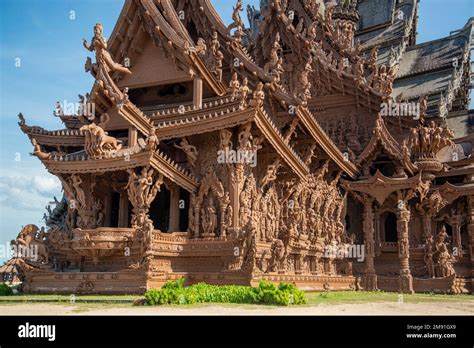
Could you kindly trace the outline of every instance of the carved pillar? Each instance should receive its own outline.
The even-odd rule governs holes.
[[[118,227],[128,227],[128,204],[129,204],[127,192],[123,191],[120,193],[119,210]]]
[[[195,76],[193,82],[193,105],[198,109],[202,108],[202,104],[203,86],[203,82],[201,78],[197,76]]]
[[[381,238],[380,233],[381,233],[380,222],[380,214],[378,211],[375,215],[374,221],[375,237],[375,254],[379,255],[380,253]]]
[[[474,287],[474,196],[469,196],[467,197],[468,205],[467,220],[468,224],[469,246],[471,265],[472,286]]]
[[[170,210],[169,227],[169,231],[171,232],[175,232],[179,231],[179,218],[180,212],[179,205],[180,193],[180,189],[178,185],[174,184],[172,185],[170,192]]]
[[[73,174],[70,176],[58,176],[62,183],[65,194],[68,200],[69,208],[77,213],[76,223],[76,227],[84,229],[92,229],[96,228],[96,219],[93,204],[95,201],[94,193],[95,181],[95,177],[90,175],[85,175]]]
[[[373,198],[365,195],[361,198],[364,206],[363,221],[363,229],[365,249],[365,264],[363,280],[363,284],[364,290],[369,291],[377,291],[377,276],[375,272],[374,260],[375,256],[374,239],[374,227]]]
[[[142,228],[146,225],[150,225],[151,221],[148,214],[149,213],[149,209],[153,201],[160,190],[163,183],[163,175],[152,168],[144,167],[138,175],[134,169],[128,169],[129,178],[126,190],[127,188],[128,199],[131,203],[133,207],[132,227],[137,228]],[[122,201],[122,195],[121,197],[121,203]]]
[[[130,127],[129,130],[129,147],[133,147],[133,146],[137,145],[138,139],[138,133],[136,128],[134,127]]]
[[[194,238],[200,238],[200,217],[199,219],[200,213],[200,204],[196,204],[194,208],[194,217],[195,221],[194,223],[195,227],[194,234]]]
[[[234,232],[240,228],[240,193],[241,193],[244,180],[243,171],[243,164],[236,164],[231,174],[230,197],[230,203],[232,207],[233,211],[232,223]]]
[[[397,208],[397,222],[398,244],[398,252],[400,264],[400,274],[399,283],[400,291],[404,293],[413,293],[413,281],[410,269],[409,258],[409,223],[411,214],[409,209],[407,207],[407,203],[404,201],[399,201]]]
[[[427,239],[426,238],[432,235],[432,214],[428,213],[430,212],[425,212],[425,215],[424,213],[422,218],[423,230],[423,236],[422,240],[423,242]]]
[[[460,215],[456,215],[452,217],[453,240],[453,247],[457,249],[452,250],[455,252],[455,256],[462,256],[462,252],[461,231],[461,224],[462,218]]]
[[[224,203],[221,203],[220,206],[220,221],[219,223],[220,237],[225,237],[226,235],[225,224],[226,206]]]

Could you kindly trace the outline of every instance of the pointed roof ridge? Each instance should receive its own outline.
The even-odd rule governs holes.
[[[371,158],[371,156],[374,156],[377,151],[379,146],[386,151],[388,155],[394,159],[402,161],[403,155],[400,150],[401,146],[397,140],[392,136],[390,132],[386,126],[384,121],[380,114],[376,120],[375,125],[372,136],[369,142],[365,148],[362,152],[358,157],[357,161],[359,165],[365,162]]]

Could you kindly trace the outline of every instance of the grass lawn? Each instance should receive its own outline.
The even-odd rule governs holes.
[[[308,304],[335,303],[357,302],[361,303],[378,302],[398,302],[401,300],[412,303],[423,302],[435,302],[458,301],[474,301],[474,295],[468,294],[454,295],[432,294],[403,294],[402,298],[399,293],[385,292],[341,291],[334,291],[330,292],[307,292],[306,295]]]
[[[0,305],[26,303],[46,303],[69,304],[77,306],[79,312],[81,307],[112,306],[116,307],[131,306],[134,301],[144,297],[139,295],[77,295],[73,298],[69,295],[33,294],[27,294],[23,295],[0,296]],[[398,293],[378,292],[333,291],[331,292],[306,292],[307,305],[346,303],[394,302],[398,302],[400,298]],[[459,295],[425,294],[415,294],[411,295],[403,294],[403,301],[408,303],[427,302],[474,301],[474,295],[463,294]],[[197,306],[205,306],[213,304],[199,304]],[[239,307],[244,305],[235,305]]]

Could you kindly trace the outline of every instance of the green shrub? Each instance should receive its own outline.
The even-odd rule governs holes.
[[[13,291],[11,287],[4,283],[0,284],[0,296],[6,296],[13,295]]]
[[[267,304],[276,305],[296,305],[306,303],[306,299],[303,291],[297,289],[295,285],[286,283],[282,283],[278,286],[262,280],[257,288],[245,286],[236,286],[232,285],[224,286],[216,286],[203,283],[199,283],[188,287],[184,287],[184,279],[180,279],[172,282],[167,282],[160,290],[156,289],[151,289],[146,292],[145,297],[146,304],[151,305],[178,304],[213,303]]]

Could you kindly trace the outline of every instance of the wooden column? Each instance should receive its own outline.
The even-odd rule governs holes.
[[[180,193],[180,189],[178,185],[174,184],[173,184],[170,191],[170,207],[169,228],[169,232],[178,232],[179,230],[179,222],[180,212],[179,205]]]
[[[129,205],[128,199],[128,195],[126,191],[124,191],[120,193],[119,214],[119,224],[118,222],[119,227],[128,227],[128,203]]]
[[[133,146],[137,145],[138,141],[138,133],[136,128],[134,127],[129,127],[129,147],[133,147]]]
[[[409,223],[411,215],[410,211],[407,207],[407,203],[404,201],[399,201],[397,208],[397,223],[398,245],[398,253],[400,265],[399,288],[400,292],[405,293],[413,293],[413,281],[410,269],[409,258]]]
[[[428,213],[430,212],[425,212],[425,213],[422,218],[423,232],[423,242],[430,236],[432,236],[432,214]]]
[[[230,203],[233,209],[232,228],[229,230],[236,232],[240,229],[240,194],[244,180],[243,171],[243,164],[236,164],[231,174],[230,197]]]
[[[365,249],[365,264],[363,280],[363,284],[364,290],[369,291],[377,291],[377,276],[375,272],[374,257],[375,259],[374,236],[374,223],[373,202],[373,198],[365,195],[361,198],[364,206],[363,221],[363,229]]]
[[[380,254],[381,238],[380,234],[381,232],[381,223],[380,218],[381,220],[380,214],[379,212],[375,214],[374,222],[375,238],[375,243],[374,252],[377,256],[378,255]]]
[[[200,217],[199,219],[200,211],[200,205],[198,204],[197,203],[194,207],[194,217],[195,221],[194,222],[195,225],[194,236],[192,236],[196,239],[200,238]]]
[[[198,109],[202,108],[203,85],[203,82],[201,78],[197,76],[195,76],[193,82],[193,105]]]

